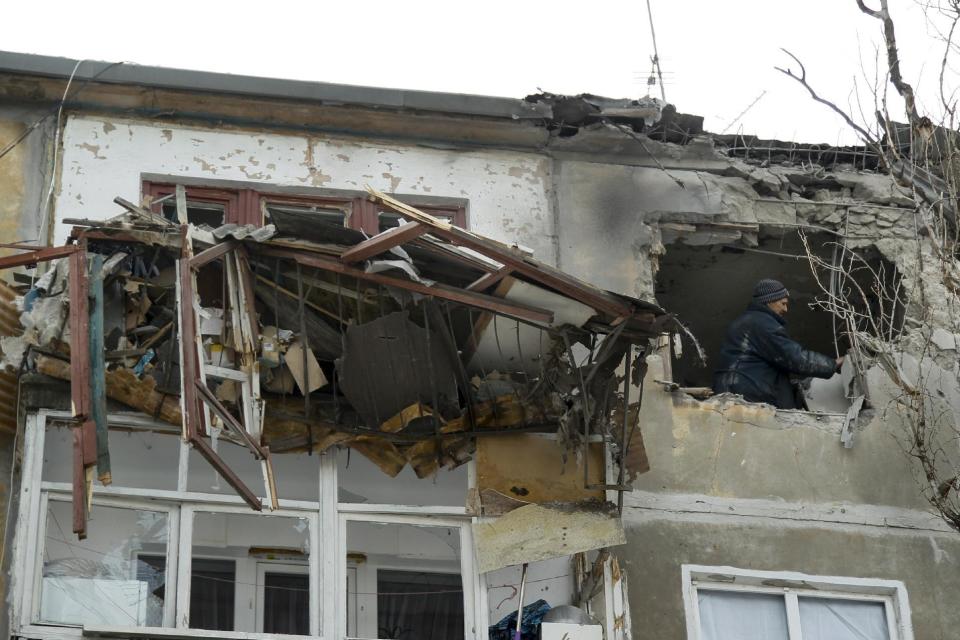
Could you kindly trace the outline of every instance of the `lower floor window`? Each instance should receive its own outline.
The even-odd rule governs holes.
[[[441,526],[404,522],[362,521],[348,520],[345,527],[347,554],[347,637],[435,640],[462,640],[465,636],[465,597],[461,566],[461,526]]]
[[[377,574],[377,614],[378,638],[440,638],[449,639],[462,638],[464,633],[464,619],[461,575],[400,570],[378,569]]]
[[[71,531],[72,517],[71,501],[51,497],[48,502],[40,584],[39,620],[48,623],[135,627],[161,626],[166,602],[164,590],[166,572],[142,562],[138,557],[138,551],[148,548],[164,557],[166,553],[168,522],[167,513],[109,506],[98,506],[90,515],[87,540],[78,541]]]
[[[782,572],[751,572],[727,568],[685,567],[684,572],[688,597],[688,624],[691,640],[909,640],[911,636],[905,590],[902,583],[894,581],[804,576]]]
[[[788,612],[791,602],[785,596],[708,590],[703,589],[698,592],[702,640],[797,640],[790,635]],[[798,597],[796,604],[798,610],[800,639],[805,640],[890,640],[891,636],[887,624],[885,607],[882,601],[845,600],[821,597]]]

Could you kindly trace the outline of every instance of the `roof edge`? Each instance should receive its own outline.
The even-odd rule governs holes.
[[[550,118],[550,108],[515,98],[374,87],[272,78],[141,65],[124,62],[109,62],[0,51],[0,73],[68,79],[74,73],[74,80],[125,85],[133,85],[176,90],[249,96],[339,105],[352,105],[394,110],[412,110],[511,120]]]

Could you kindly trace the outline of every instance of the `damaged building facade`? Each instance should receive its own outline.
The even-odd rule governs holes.
[[[791,334],[822,353],[849,353],[851,333],[814,303],[832,285],[816,280],[810,261],[831,264],[856,249],[867,273],[890,283],[890,296],[863,285],[861,300],[888,337],[928,327],[946,408],[955,407],[956,328],[901,293],[924,277],[913,195],[896,184],[863,149],[820,148],[703,133],[698,120],[655,102],[537,94],[521,100],[312,84],[0,53],[0,224],[5,236],[0,318],[6,376],[1,381],[6,506],[4,561],[7,634],[24,638],[151,637],[512,638],[509,614],[578,604],[596,620],[604,637],[717,639],[761,630],[764,638],[947,638],[960,621],[949,597],[959,589],[960,536],[932,511],[918,488],[917,469],[898,443],[904,432],[889,368],[911,376],[909,359],[893,364],[848,357],[842,373],[805,390],[809,411],[784,411],[710,393],[711,367],[727,324],[745,307],[757,278],[778,277],[792,293]]]

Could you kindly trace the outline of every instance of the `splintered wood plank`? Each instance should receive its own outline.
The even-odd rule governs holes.
[[[348,249],[341,254],[341,261],[348,263],[358,262],[385,252],[392,248],[419,237],[427,232],[428,228],[416,222],[401,225],[378,234]]]
[[[74,245],[66,245],[68,246],[43,248],[23,254],[0,258],[0,269],[4,269],[34,264],[69,256],[78,251],[78,247]]]
[[[73,531],[81,540],[86,538],[87,511],[86,506],[86,485],[83,461],[83,438],[82,427],[72,426],[73,444],[72,496],[72,513]]]
[[[197,254],[190,259],[190,267],[196,269],[212,261],[217,259],[236,248],[240,244],[233,239],[228,241],[219,243]]]
[[[498,283],[512,273],[513,269],[508,266],[504,266],[493,272],[487,273],[482,276],[466,287],[467,291],[483,291]]]
[[[262,511],[262,505],[260,500],[243,482],[218,455],[202,437],[196,436],[191,439],[191,444],[241,497],[253,509],[257,511]]]
[[[106,401],[106,368],[104,338],[104,294],[102,270],[103,266],[103,255],[95,254],[92,260],[90,282],[91,302],[88,340],[91,366],[91,376],[89,383],[91,390],[91,417],[95,424],[97,457],[96,462],[98,478],[105,485],[109,485],[112,481]]]

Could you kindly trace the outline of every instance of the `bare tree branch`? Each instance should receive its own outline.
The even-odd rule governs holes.
[[[868,131],[853,121],[851,117],[834,103],[819,96],[806,80],[806,69],[802,62],[793,53],[782,47],[781,50],[793,59],[800,66],[800,75],[795,74],[792,69],[787,68],[775,67],[776,70],[791,78],[801,84],[809,93],[814,100],[828,107],[843,118],[846,123],[858,133],[866,144],[882,155],[882,151],[878,143]]]
[[[856,0],[858,6],[863,13],[881,21],[883,25],[884,40],[886,44],[888,68],[891,82],[904,100],[907,114],[910,123],[914,125],[919,121],[920,117],[916,109],[914,91],[912,85],[903,80],[900,68],[900,60],[896,40],[894,24],[889,12],[888,0],[880,0],[881,7],[879,11],[871,9],[864,4],[863,0]]]

